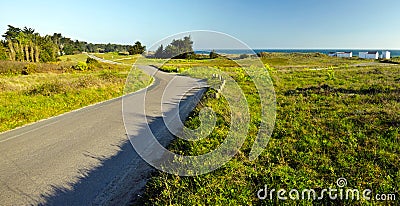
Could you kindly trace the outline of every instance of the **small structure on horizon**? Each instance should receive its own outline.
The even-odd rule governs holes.
[[[391,58],[390,54],[391,55],[390,51],[385,50],[387,51],[382,51],[382,54],[380,56],[381,59],[390,59]]]
[[[378,59],[379,57],[379,52],[377,51],[370,51],[366,52],[359,52],[359,58],[368,59]]]
[[[330,52],[328,55],[328,56],[335,57],[347,58],[351,58],[353,56],[352,52]]]

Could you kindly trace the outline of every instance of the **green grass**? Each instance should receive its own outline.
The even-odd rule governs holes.
[[[26,124],[57,115],[95,103],[117,97],[122,95],[127,75],[132,67],[128,65],[114,65],[101,63],[89,64],[89,69],[85,71],[77,71],[72,68],[73,64],[68,67],[60,67],[66,63],[64,61],[52,64],[47,64],[39,65],[41,69],[28,75],[22,75],[18,72],[14,73],[6,73],[0,74],[0,132],[12,129]],[[150,84],[152,79],[139,70],[133,69],[131,75],[136,76],[134,83],[129,86],[134,87],[129,91],[136,91]],[[72,56],[63,56],[66,62],[69,57],[68,62],[73,61],[87,61],[82,59],[82,55],[74,55]],[[12,68],[13,62],[7,62]],[[19,62],[18,65],[13,67],[19,67]]]
[[[100,58],[117,62],[125,64],[128,64],[132,65],[136,63],[136,60],[142,55],[119,55],[119,54],[115,52],[112,52],[108,53],[95,53],[94,55]]]
[[[59,57],[59,58],[61,61],[72,62],[76,63],[79,62],[86,62],[87,56],[88,58],[87,54],[77,54],[73,55],[64,55]]]
[[[277,117],[274,131],[265,151],[254,162],[248,161],[248,155],[257,133],[260,116],[260,104],[255,86],[246,78],[242,78],[241,70],[230,67],[220,67],[231,75],[239,84],[245,93],[250,107],[251,119],[249,134],[246,141],[238,154],[224,166],[208,174],[190,177],[182,177],[159,172],[148,182],[147,187],[140,204],[151,205],[328,205],[342,205],[346,204],[365,205],[385,204],[398,205],[400,182],[400,163],[399,159],[400,149],[400,67],[356,67],[346,66],[334,69],[314,71],[301,69],[293,70],[277,69],[272,75],[275,87],[277,106]],[[322,201],[299,201],[257,200],[257,191],[267,185],[271,189],[310,189],[337,188],[335,180],[344,176],[348,182],[348,188],[372,189],[374,193],[397,193],[396,202],[330,200],[326,198]],[[212,150],[224,140],[230,127],[229,122],[230,113],[225,98],[213,99],[213,90],[209,90],[184,124],[193,129],[198,127],[200,123],[198,114],[202,107],[211,107],[216,114],[217,120],[216,128],[207,138],[194,142],[177,139],[169,145],[169,150],[180,154],[191,155],[203,154]],[[298,59],[298,62],[310,61]],[[341,60],[340,65],[348,60]],[[323,59],[320,65],[325,64]]]
[[[268,53],[267,55],[261,58],[263,62],[268,64],[279,69],[282,68],[305,68],[303,67],[313,68],[333,66],[345,67],[349,65],[354,65],[354,64],[370,62],[374,62],[374,60],[360,59],[356,57],[350,58],[344,58],[330,57],[326,55],[317,53]]]
[[[291,70],[314,69],[321,69],[330,67],[341,68],[348,68],[360,63],[366,63],[377,62],[379,61],[364,59],[360,59],[356,57],[352,58],[344,58],[330,57],[326,55],[317,53],[313,54],[293,53],[289,54],[285,53],[269,53],[260,59],[262,62],[271,66],[278,70]],[[218,67],[233,67],[239,65],[237,64],[246,65],[249,61],[249,59],[235,59],[237,55],[228,55],[227,58],[207,59],[197,60],[175,59],[171,59],[166,62],[160,59],[141,59],[140,62],[147,64],[153,64],[161,67],[161,70],[168,72],[176,72],[176,68],[187,68],[203,66]]]

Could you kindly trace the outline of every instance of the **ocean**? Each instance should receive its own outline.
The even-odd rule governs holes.
[[[251,50],[233,49],[219,49],[215,50],[217,53],[230,54],[249,54],[263,52],[267,52],[288,53],[320,53],[327,54],[331,52],[353,52],[353,56],[358,56],[359,51],[360,52],[371,51],[378,51],[380,55],[383,50],[384,49],[378,50],[374,49],[368,50],[370,49],[255,49]],[[391,57],[400,57],[400,50],[387,50],[391,52]],[[207,54],[211,51],[209,50],[199,50],[195,52],[197,53],[202,54]]]

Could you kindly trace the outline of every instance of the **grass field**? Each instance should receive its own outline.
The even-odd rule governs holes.
[[[107,59],[105,60],[110,60],[121,63],[129,64],[133,65],[136,61],[140,56],[141,55],[121,55],[115,52],[111,52],[109,53],[95,53],[94,55],[100,58]]]
[[[64,55],[59,57],[60,60],[64,62],[75,62],[73,63],[82,62],[86,62],[87,56],[87,54],[76,54],[74,55]]]
[[[219,68],[229,73],[238,82],[245,94],[250,107],[251,123],[247,139],[239,153],[224,166],[208,174],[190,177],[183,177],[159,172],[149,181],[140,204],[151,205],[350,205],[398,205],[400,184],[400,128],[400,66],[354,67],[350,65],[368,60],[330,58],[299,55],[292,55],[289,60],[288,55],[274,55],[270,57],[263,58],[263,62],[278,66],[271,74],[275,87],[277,106],[277,114],[275,127],[267,148],[254,162],[249,161],[248,155],[257,133],[260,116],[260,103],[254,84],[242,75],[240,70],[225,64]],[[207,138],[197,141],[185,141],[177,138],[168,149],[179,154],[192,155],[203,154],[213,150],[224,140],[229,130],[230,111],[224,98],[214,99],[213,90],[209,90],[203,97],[200,103],[184,124],[190,128],[195,129],[200,125],[199,112],[202,107],[211,107],[217,115],[217,126]],[[335,182],[342,177],[346,178],[348,183],[346,188],[359,189],[362,193],[363,189],[371,189],[374,194],[383,193],[396,194],[396,201],[341,200],[325,198],[321,200],[277,200],[276,193],[273,199],[258,200],[257,191],[267,185],[269,190],[314,189],[319,193],[323,189],[334,188],[339,189]],[[176,72],[176,68],[204,64],[204,62],[189,62],[174,60],[167,63],[167,67]],[[303,69],[322,66],[335,66],[335,69],[319,70]],[[288,70],[287,67],[298,68]],[[186,69],[183,73],[190,74]]]
[[[306,69],[304,70],[313,69],[326,69],[331,67],[336,68],[346,68],[353,67],[359,64],[371,64],[375,63],[379,66],[379,62],[375,60],[372,60],[353,58],[348,59],[344,58],[331,57],[321,54],[298,54],[276,53],[269,53],[260,59],[262,62],[278,70],[292,70],[296,71]],[[246,65],[249,61],[249,59],[236,59],[235,61],[225,58],[218,58],[214,59],[192,60],[172,59],[167,62],[157,59],[142,59],[139,61],[147,64],[152,64],[161,67],[161,70],[168,72],[180,72],[189,68],[202,66],[219,67],[234,67],[238,65]],[[238,57],[226,55],[230,58]]]
[[[73,68],[77,62],[85,62],[87,57],[85,54],[80,54],[60,57],[61,62],[46,64],[38,64],[15,62],[1,62],[0,75],[0,132],[15,128],[22,125],[60,114],[98,102],[121,96],[123,93],[126,78],[132,66],[127,65],[114,65],[102,63],[87,64],[88,68],[82,71]],[[150,84],[152,80],[148,75],[146,75],[139,70],[133,70],[131,74],[137,76],[137,81],[133,85],[135,91]],[[26,70],[30,68],[27,76],[20,73]]]

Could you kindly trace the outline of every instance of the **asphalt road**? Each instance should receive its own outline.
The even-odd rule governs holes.
[[[127,137],[122,115],[122,98],[117,98],[29,125],[24,127],[0,134],[0,205],[122,205],[127,204],[141,193],[149,175],[154,169],[141,159],[134,150]],[[202,82],[195,79],[163,73],[150,66],[141,66],[140,69],[155,77],[154,84],[147,89],[139,91],[124,98],[124,108],[129,108],[128,119],[136,121],[128,130],[136,135],[130,137],[131,139],[141,135],[140,131],[145,125],[152,124],[151,129],[164,146],[172,139],[171,133],[166,133],[161,120],[163,115],[160,109],[160,105],[166,105],[164,112],[170,111],[184,103],[186,106],[179,110],[182,119],[186,117],[203,93]],[[164,89],[167,85],[171,88],[175,88],[164,94]],[[147,121],[141,117],[144,115],[150,117]]]

